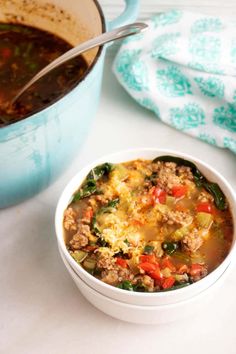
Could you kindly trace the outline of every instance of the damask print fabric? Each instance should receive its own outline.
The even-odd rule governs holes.
[[[155,16],[148,21],[149,29],[142,34],[130,37],[124,41],[115,59],[113,69],[117,78],[121,84],[139,104],[151,110],[164,122],[180,130],[214,145],[227,148],[236,153],[236,22],[217,17],[213,17],[176,10]]]

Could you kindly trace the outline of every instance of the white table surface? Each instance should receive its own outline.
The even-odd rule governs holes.
[[[111,72],[111,59],[107,58],[100,106],[89,135],[77,158],[67,171],[49,188],[35,197],[19,205],[0,211],[1,235],[0,266],[0,354],[73,354],[77,353],[98,354],[145,353],[206,354],[236,354],[236,270],[232,271],[231,275],[207,309],[184,321],[161,326],[134,325],[111,318],[96,309],[83,298],[65,269],[58,254],[54,229],[54,213],[57,201],[62,189],[69,180],[83,165],[104,154],[122,149],[144,146],[149,147],[169,148],[187,152],[215,166],[229,181],[236,189],[236,157],[228,151],[216,148],[194,139],[163,124],[150,112],[138,106],[119,85]]]

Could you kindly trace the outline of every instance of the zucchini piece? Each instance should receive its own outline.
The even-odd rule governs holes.
[[[176,251],[173,255],[172,257],[176,259],[177,260],[178,260],[182,263],[186,264],[190,264],[192,263],[191,261],[191,257],[184,253],[180,251]]]
[[[76,251],[75,251],[71,253],[72,256],[77,263],[81,263],[88,255],[88,253],[84,251],[80,250]]]
[[[96,265],[96,263],[97,263],[95,259],[88,257],[84,260],[83,265],[83,266],[86,270],[91,271],[93,271],[95,269]]]
[[[175,204],[176,198],[171,196],[167,196],[166,199],[166,203],[165,203],[167,206],[171,208]]]
[[[167,278],[171,276],[172,274],[170,268],[167,267],[162,270],[161,271],[162,275]]]
[[[209,228],[212,223],[213,219],[213,216],[209,213],[202,212],[198,212],[196,216],[196,220],[198,225],[203,228]]]
[[[171,238],[175,241],[180,241],[184,236],[188,234],[189,231],[187,227],[185,226],[184,226],[180,228],[175,231],[171,236]]]

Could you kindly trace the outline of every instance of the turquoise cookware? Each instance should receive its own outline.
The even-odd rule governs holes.
[[[28,117],[23,120],[0,129],[0,207],[3,208],[20,202],[36,194],[48,186],[69,164],[77,154],[88,132],[92,120],[97,109],[97,105],[99,100],[104,59],[106,48],[102,47],[98,50],[93,50],[87,53],[87,59],[91,64],[89,71],[76,87],[62,98],[39,112]],[[139,0],[126,0],[126,8],[120,16],[111,22],[106,21],[103,13],[97,1],[91,0],[67,0],[66,6],[62,0],[51,0],[53,6],[51,16],[43,17],[42,10],[46,5],[43,0],[36,2],[41,11],[27,12],[27,6],[21,6],[24,0],[19,0],[13,9],[11,8],[12,15],[22,13],[22,23],[33,25],[43,29],[52,31],[66,39],[74,45],[80,41],[84,41],[103,32],[135,20],[138,14]],[[1,9],[0,21],[5,21],[4,14],[6,12],[9,22],[9,10],[7,1],[6,8]],[[61,26],[63,20],[65,25]]]

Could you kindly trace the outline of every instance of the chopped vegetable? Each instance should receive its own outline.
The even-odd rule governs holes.
[[[157,178],[158,176],[156,172],[153,172],[150,176],[146,176],[145,180],[150,181],[154,187],[157,183]]]
[[[173,233],[171,238],[176,241],[180,241],[183,237],[189,233],[189,229],[186,227],[184,226],[178,229]]]
[[[74,202],[78,201],[79,200],[89,196],[93,194],[97,191],[96,182],[93,180],[86,180],[85,184],[83,185],[82,186],[78,192],[74,194],[73,201]]]
[[[117,257],[116,260],[116,264],[122,267],[123,268],[127,268],[128,267],[127,260],[123,259],[124,258]]]
[[[96,260],[92,258],[88,257],[84,260],[83,264],[84,268],[88,270],[94,270],[96,265]]]
[[[76,251],[75,251],[71,253],[72,257],[74,258],[76,262],[81,263],[88,255],[88,253],[84,251],[80,250]]]
[[[176,242],[163,242],[162,245],[163,250],[168,254],[170,255],[171,254],[175,252],[178,248],[178,243]]]
[[[155,203],[158,203],[165,204],[166,200],[167,193],[165,191],[158,187],[153,187],[152,192],[153,199]]]
[[[146,272],[154,272],[158,267],[158,265],[156,264],[145,262],[142,263],[141,264],[140,262],[139,267]]]
[[[172,194],[175,198],[179,198],[185,196],[188,190],[188,187],[185,185],[178,185],[173,187],[172,188]]]
[[[109,175],[113,167],[113,165],[109,163],[104,163],[104,164],[97,166],[88,173],[87,179],[97,181],[102,177],[105,175]]]
[[[133,291],[133,286],[131,282],[127,280],[124,280],[124,281],[117,285],[117,287],[124,290]]]
[[[163,275],[159,268],[156,268],[155,271],[153,271],[149,272],[149,275],[152,279],[159,280],[163,279]]]
[[[153,253],[154,249],[154,246],[148,245],[147,244],[144,248],[144,254],[149,254]]]
[[[202,202],[198,204],[197,203],[196,210],[199,212],[209,213],[212,214],[213,212],[213,207],[211,203],[207,202]]]
[[[174,203],[175,205],[176,199],[176,198],[172,196],[167,195],[166,198],[166,205],[169,207],[173,207]]]
[[[174,284],[175,282],[175,278],[171,276],[165,279],[164,280],[162,283],[162,287],[163,289],[167,289],[171,288]]]
[[[204,268],[204,266],[200,264],[192,264],[190,268],[190,275],[193,276],[200,275]]]
[[[167,256],[165,256],[161,261],[161,269],[169,268],[172,272],[175,272],[176,271],[176,267],[174,265],[171,261],[169,257]]]
[[[107,205],[102,207],[102,208],[98,210],[97,214],[104,213],[108,213],[112,212],[113,208],[115,208],[119,203],[119,198],[115,198],[117,199],[114,199],[110,201],[109,201]]]
[[[196,216],[196,219],[199,226],[203,228],[209,228],[212,223],[213,219],[212,215],[208,213],[202,212],[198,212]]]
[[[165,289],[166,291],[171,290],[177,290],[185,287],[191,284],[190,282],[188,282],[184,283],[175,285],[170,288]]]
[[[151,255],[141,255],[139,258],[141,263],[146,263],[146,262],[154,264],[158,264],[158,262],[156,256],[153,254],[149,254]]]

